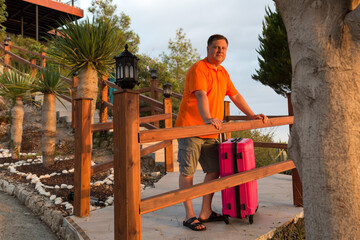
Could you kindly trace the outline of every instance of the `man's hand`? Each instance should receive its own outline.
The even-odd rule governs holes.
[[[216,118],[211,118],[204,120],[205,125],[206,124],[210,124],[214,125],[217,130],[221,130],[222,126],[222,121]]]
[[[267,123],[268,119],[268,117],[266,115],[262,114],[257,114],[259,115],[255,115],[251,118],[256,119],[262,119],[263,123]]]

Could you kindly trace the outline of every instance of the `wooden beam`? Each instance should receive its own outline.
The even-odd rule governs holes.
[[[178,127],[166,129],[147,130],[140,132],[139,137],[141,143],[152,142],[182,138],[189,137],[206,135],[223,133],[237,131],[269,127],[293,124],[293,117],[283,117],[281,118],[277,118],[269,119],[266,124],[261,120],[255,120],[240,122],[236,122],[226,123],[222,124],[221,130],[217,130],[214,126],[210,125],[204,125],[185,127]]]
[[[254,147],[270,148],[271,148],[287,149],[288,148],[287,144],[277,143],[266,143],[258,142],[254,142]]]
[[[160,114],[151,116],[141,117],[140,120],[140,124],[147,123],[149,123],[162,120],[169,119],[171,118],[171,114],[170,113],[166,113],[164,114]]]
[[[141,199],[140,186],[140,145],[138,141],[139,123],[139,93],[131,90],[124,90],[114,93],[114,113],[113,117],[114,125],[114,185],[113,189],[114,197],[114,240],[141,240],[141,218],[139,208]]]
[[[224,120],[229,121],[235,121],[239,120],[239,121],[243,120],[241,121],[248,120],[252,120],[251,118],[247,116],[237,115],[229,115],[231,116],[226,116],[226,118],[224,118]],[[268,118],[274,118],[287,117],[290,115],[267,115]]]
[[[91,145],[92,141],[91,134],[91,118],[90,113],[91,103],[92,99],[76,99],[76,112],[75,119],[76,123],[75,134],[75,150],[74,183],[74,213],[76,216],[83,217],[88,216],[90,212],[90,182],[91,160]]]
[[[173,157],[173,142],[171,139],[169,145],[165,147],[164,151],[165,165],[166,172],[173,172],[174,170],[174,165],[173,167],[174,162]],[[171,128],[173,127],[172,114],[171,116],[172,110],[172,99],[170,98],[165,98],[163,99],[164,111],[165,113],[170,115],[170,118],[166,119],[164,122],[165,128]]]
[[[294,163],[290,160],[282,162],[273,164],[248,171],[228,176],[208,182],[195,185],[189,188],[176,190],[148,198],[142,199],[140,206],[140,213],[144,214],[167,207],[189,200],[199,197],[222,190],[228,188],[251,181],[259,179],[279,173],[288,170],[295,168]]]
[[[97,164],[91,167],[91,176],[92,176],[100,172],[102,172],[114,167],[114,161],[112,160],[110,161],[108,161],[103,163]]]
[[[152,145],[142,149],[140,155],[143,156],[147,155],[148,154],[152,153],[156,151],[164,148],[170,145],[171,143],[171,141],[169,140],[165,141],[163,141],[159,143]]]
[[[103,131],[113,129],[113,122],[108,122],[104,123],[92,124],[91,131],[94,132],[99,131]]]

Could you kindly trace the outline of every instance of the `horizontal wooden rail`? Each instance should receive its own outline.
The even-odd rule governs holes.
[[[142,112],[147,112],[152,110],[152,108],[150,107],[141,107],[139,111]]]
[[[253,120],[241,122],[237,122],[223,123],[221,130],[217,130],[213,125],[203,125],[187,127],[179,127],[163,129],[147,130],[143,131],[139,133],[139,139],[140,143],[153,142],[167,140],[189,137],[216,134],[237,131],[245,130],[262,128],[278,126],[292,124],[294,119],[293,115],[288,117],[277,118],[269,119],[266,124],[261,120]]]
[[[151,91],[151,87],[147,87],[147,88],[140,89],[138,90],[140,94],[141,93],[150,92]]]
[[[258,142],[254,142],[254,147],[270,148],[271,148],[287,149],[288,148],[287,144],[277,143],[268,143]]]
[[[41,57],[43,56],[39,53],[33,52],[29,50],[13,45],[11,45],[11,49],[12,48],[22,51],[26,53],[31,54],[35,56]]]
[[[156,151],[164,148],[170,145],[171,143],[171,141],[169,140],[165,140],[167,141],[163,141],[159,143],[149,146],[145,148],[141,149],[140,154],[142,156],[144,156],[148,154],[152,153]]]
[[[161,194],[143,199],[142,200],[140,206],[140,214],[144,214],[167,207],[192,199],[199,197],[244,183],[262,178],[295,168],[295,166],[292,160],[286,160],[288,161],[281,162],[258,168],[248,171],[228,176],[207,182],[205,183],[197,184],[192,187],[184,189],[180,189]]]
[[[141,100],[150,104],[153,106],[158,107],[162,109],[163,109],[163,103],[162,103],[159,101],[155,100],[150,97],[140,94],[139,96],[139,100]]]
[[[111,102],[103,101],[104,104],[108,107],[112,109],[113,109],[113,104]]]
[[[100,172],[102,172],[114,167],[114,162],[115,161],[112,160],[92,166],[91,167],[90,173],[91,175],[92,176]]]
[[[171,143],[172,142],[168,140],[150,146],[142,149],[140,152],[140,155],[141,157],[156,151],[164,148],[170,145]],[[91,176],[97,173],[102,172],[114,167],[114,163],[113,160],[112,160],[92,166],[90,171]]]
[[[165,113],[167,114],[162,114],[150,116],[143,117],[139,118],[139,122],[140,124],[145,123],[149,123],[157,121],[159,121],[171,118],[171,114],[169,113]]]
[[[142,123],[144,124],[139,125],[148,129],[159,129],[159,128],[152,124],[148,123]]]
[[[171,118],[169,113],[166,114],[163,114],[151,116],[143,117],[139,118],[139,123],[142,124],[146,124],[151,122],[163,120]],[[113,122],[105,122],[107,123],[102,123],[92,124],[91,131],[94,132],[99,131],[103,131],[113,129]]]
[[[182,95],[174,92],[172,92],[171,96],[181,100],[182,99]],[[159,88],[155,88],[156,91],[162,93],[163,91],[163,89]]]
[[[104,131],[108,130],[113,129],[113,122],[104,122],[106,123],[102,123],[92,124],[91,127],[91,131],[93,132],[100,131]]]
[[[105,84],[112,88],[116,89],[117,90],[122,90],[122,88],[118,86],[114,83],[110,81],[106,80],[103,80]]]
[[[245,120],[253,120],[250,117],[241,115],[233,115],[229,116],[226,116],[224,120],[228,121]],[[286,117],[290,115],[267,115],[268,118],[273,118]]]

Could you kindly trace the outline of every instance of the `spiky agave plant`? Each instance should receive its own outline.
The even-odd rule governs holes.
[[[54,164],[55,153],[56,135],[56,98],[61,102],[58,95],[68,95],[70,91],[69,85],[64,81],[61,78],[59,70],[54,67],[48,67],[41,69],[38,73],[38,77],[33,86],[34,91],[43,93],[44,95],[42,109],[42,151],[43,165],[48,166]]]
[[[23,128],[23,120],[24,116],[23,101],[24,99],[29,97],[33,91],[31,86],[35,79],[30,75],[26,74],[22,74],[16,71],[5,71],[0,77],[0,95],[4,97],[7,101],[12,101],[11,114],[11,146],[10,146],[13,158],[19,158],[20,154],[22,138]]]
[[[119,53],[122,46],[118,45],[119,34],[109,21],[93,20],[91,21],[87,19],[83,21],[78,21],[64,20],[61,22],[62,28],[60,32],[62,36],[51,36],[51,44],[48,50],[48,53],[59,62],[72,67],[71,74],[79,74],[78,79],[79,79],[78,90],[78,97],[83,98],[93,98],[91,110],[92,122],[95,109],[96,102],[98,91],[98,74],[105,75],[110,70],[114,63],[114,57]]]

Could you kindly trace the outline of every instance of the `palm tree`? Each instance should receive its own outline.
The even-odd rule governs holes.
[[[72,67],[71,74],[79,74],[78,95],[79,98],[93,98],[91,110],[92,122],[95,109],[96,102],[98,91],[98,72],[101,76],[106,74],[114,64],[114,57],[119,53],[122,46],[118,45],[119,34],[109,21],[103,20],[96,20],[92,19],[92,24],[89,19],[82,21],[64,21],[60,24],[63,24],[61,31],[62,36],[52,36],[51,46],[48,51],[51,56],[59,62]]]
[[[11,108],[11,146],[10,146],[13,158],[18,159],[20,155],[23,127],[23,120],[24,116],[23,101],[26,98],[30,96],[31,92],[29,87],[33,83],[34,79],[31,75],[21,74],[15,71],[5,71],[0,77],[0,95],[4,97],[7,101],[11,100],[13,104]]]
[[[56,133],[56,98],[61,102],[58,96],[63,94],[68,95],[69,91],[69,87],[66,82],[61,79],[60,72],[53,67],[47,67],[39,70],[38,78],[33,85],[33,90],[44,94],[42,109],[42,153],[43,163],[46,167],[54,164],[55,153]]]

